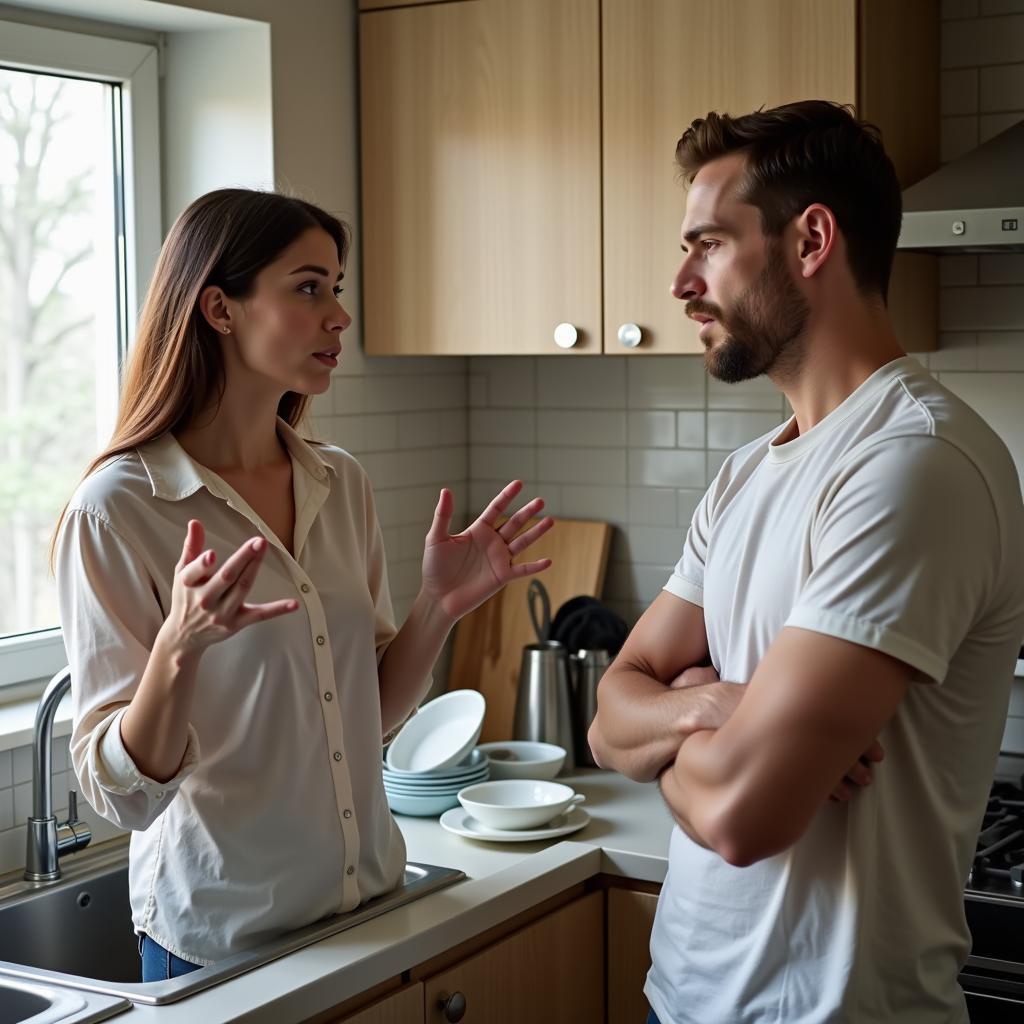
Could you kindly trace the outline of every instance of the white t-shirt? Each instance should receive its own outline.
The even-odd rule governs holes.
[[[977,414],[936,382],[912,357],[903,357],[883,366],[814,428],[794,439],[795,421],[750,443],[728,457],[693,517],[681,558],[665,590],[704,608],[711,660],[723,681],[747,682],[771,643],[787,625],[836,636],[892,655],[919,670],[915,682],[879,738],[887,753],[872,782],[848,803],[825,803],[804,835],[790,850],[746,868],[734,867],[675,828],[651,941],[653,965],[644,991],[663,1024],[817,1024],[821,1022],[959,1024],[968,1018],[956,977],[970,947],[962,896],[1003,730],[1014,659],[1024,631],[1024,509],[1015,468],[1003,443]]]
[[[171,433],[104,465],[81,483],[70,504],[58,543],[57,585],[64,636],[72,673],[73,729],[70,755],[84,796],[98,813],[132,833],[129,876],[134,927],[180,957],[199,964],[211,963],[334,913],[347,911],[400,883],[407,851],[382,789],[378,663],[395,633],[382,541],[368,479],[353,457],[334,446],[308,444],[280,418],[276,427],[291,457],[295,506],[294,557],[226,480],[190,458]],[[174,571],[190,519],[199,518],[222,566],[241,544],[262,532],[270,544],[247,600],[256,603],[297,597],[298,611],[251,626],[206,650],[200,660],[187,747],[179,774],[164,783],[142,775],[121,741],[120,721],[141,680],[156,636],[170,609]]]

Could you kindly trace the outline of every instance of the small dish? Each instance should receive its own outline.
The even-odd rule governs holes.
[[[486,755],[477,746],[458,764],[442,769],[427,772],[398,770],[392,769],[384,763],[382,770],[384,779],[400,782],[446,783],[489,771],[490,763]]]
[[[581,807],[573,807],[566,813],[556,818],[543,827],[529,830],[500,830],[490,828],[472,817],[464,808],[456,806],[442,814],[439,820],[440,825],[448,832],[468,838],[485,841],[502,842],[523,842],[549,840],[570,834],[586,826],[590,820],[588,813]]]
[[[481,775],[479,779],[471,780],[465,783],[458,781],[443,784],[431,785],[424,785],[408,784],[384,780],[384,788],[386,792],[421,796],[448,794],[457,794],[460,790],[478,782],[486,781],[486,775]]]
[[[393,812],[410,816],[427,817],[436,817],[449,809],[458,808],[458,801],[457,794],[453,794],[437,796],[418,796],[387,793],[388,805]]]
[[[510,830],[538,828],[563,813],[572,805],[585,802],[585,795],[575,793],[570,786],[550,781],[524,780],[515,779],[485,782],[466,787],[458,792],[458,801],[476,820],[493,829]]]
[[[490,778],[495,780],[508,779],[528,779],[541,780],[554,779],[562,768],[566,757],[566,748],[552,744],[539,742],[511,740],[481,744],[477,749],[485,753],[491,763]]]
[[[479,737],[486,707],[485,699],[479,691],[464,689],[449,692],[423,705],[417,714],[408,720],[391,743],[387,751],[386,762],[391,770],[418,772],[435,771],[457,765],[472,751]]]

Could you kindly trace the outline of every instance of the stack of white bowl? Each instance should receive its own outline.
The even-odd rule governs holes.
[[[466,787],[485,781],[489,778],[489,762],[487,756],[476,747],[468,757],[457,765],[450,768],[424,772],[390,770],[386,765],[383,770],[384,786],[390,809],[396,813],[419,816],[437,816],[449,809],[458,805],[458,793]]]
[[[402,728],[387,749],[383,771],[384,786],[390,808],[397,813],[420,816],[436,816],[458,805],[458,794],[463,788],[488,780],[490,772],[490,763],[486,754],[476,748],[483,722],[486,705],[481,693],[471,690],[460,690],[447,693],[424,705]]]

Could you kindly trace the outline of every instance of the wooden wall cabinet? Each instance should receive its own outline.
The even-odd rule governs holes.
[[[704,347],[668,288],[676,270],[685,194],[674,169],[674,144],[690,121],[712,109],[736,113],[812,96],[857,104],[860,115],[879,124],[905,187],[930,172],[938,163],[938,19],[935,0],[718,0],[472,0],[379,9],[388,0],[363,0],[360,27],[362,138],[364,336],[369,354],[490,354],[701,353]],[[901,254],[889,303],[904,347],[918,351],[934,348],[937,325],[937,265],[933,256]],[[561,349],[554,339],[559,324],[575,327],[575,344]]]

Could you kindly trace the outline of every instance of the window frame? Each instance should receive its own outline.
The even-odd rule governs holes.
[[[0,20],[0,65],[19,70],[75,76],[120,85],[122,92],[123,185],[125,256],[126,336],[134,339],[141,300],[153,271],[162,241],[159,82],[159,51],[153,45]],[[0,637],[0,703],[37,695],[49,677],[67,663],[60,626],[49,629]],[[119,350],[116,354],[119,369],[125,353]]]

